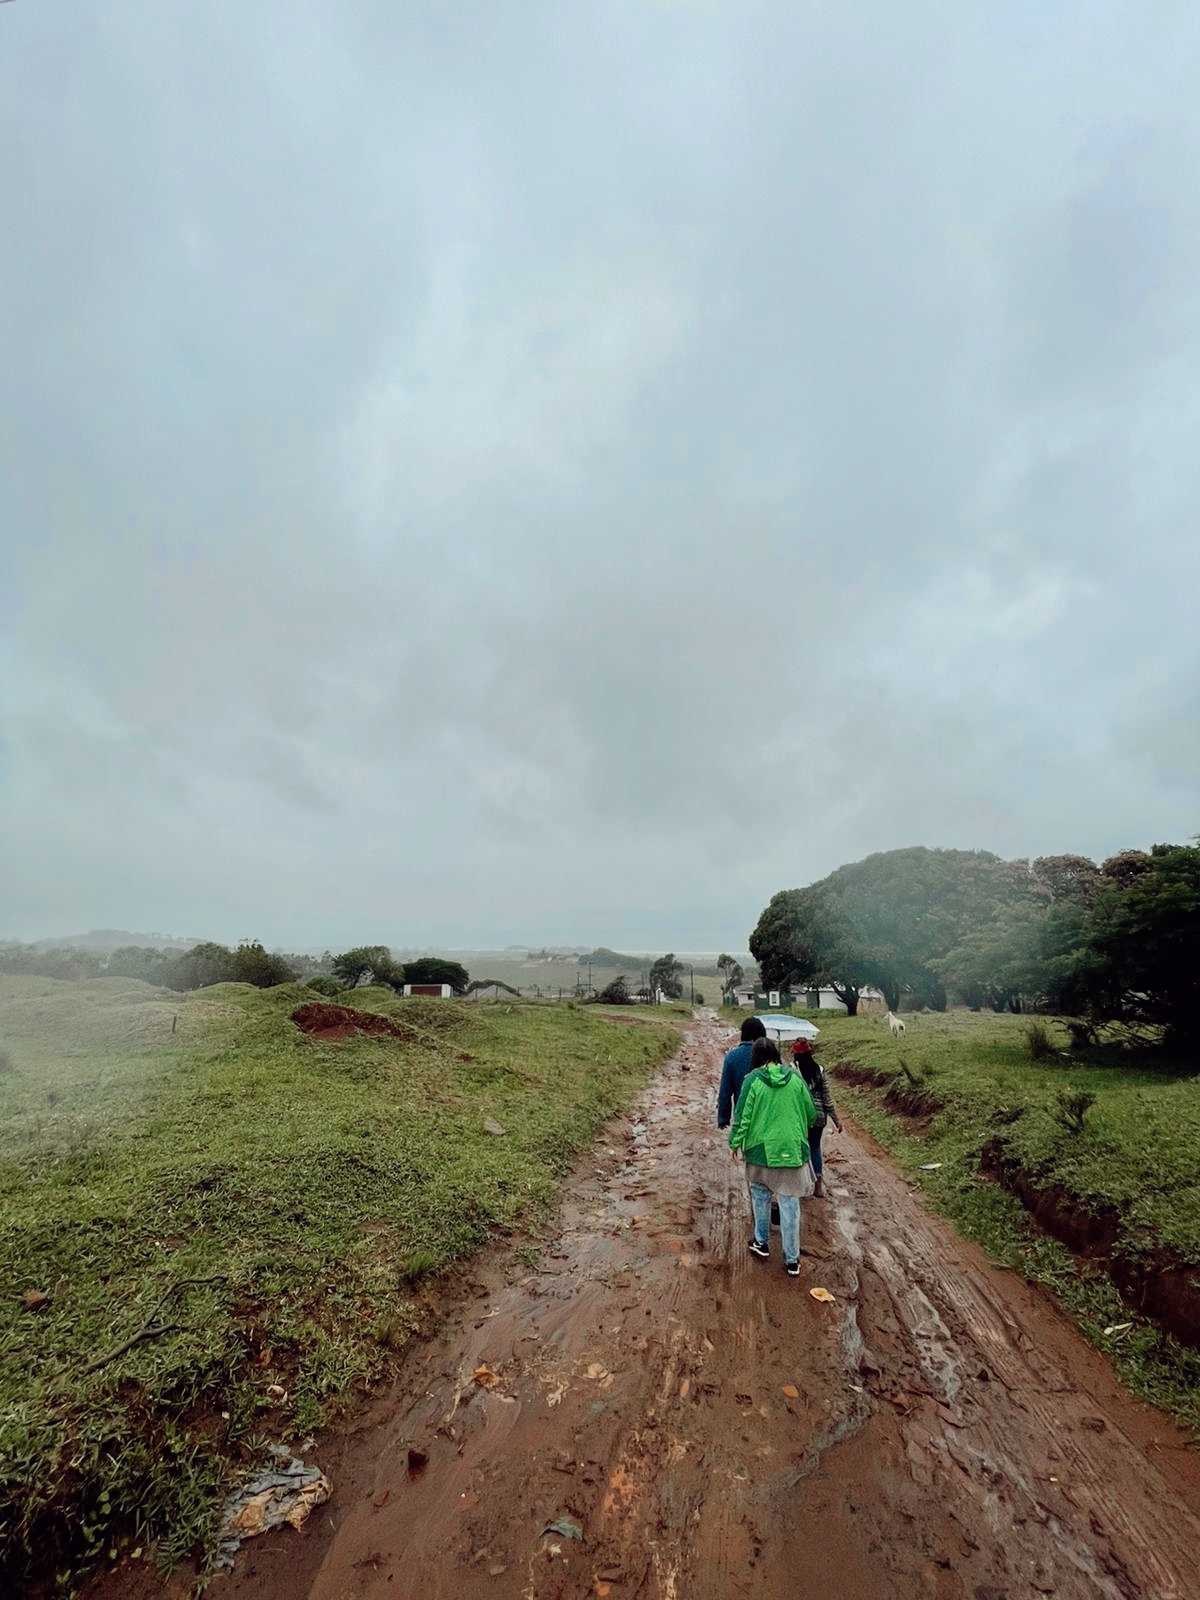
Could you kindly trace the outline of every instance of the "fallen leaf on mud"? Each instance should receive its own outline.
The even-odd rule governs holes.
[[[794,1384],[786,1384],[782,1386],[782,1394],[789,1399],[799,1399],[799,1390]]]
[[[607,1370],[600,1363],[592,1363],[586,1368],[584,1376],[589,1379],[596,1380],[603,1380],[609,1376]]]
[[[811,1297],[822,1303],[833,1303],[836,1297],[826,1289],[822,1287],[812,1287],[809,1292]]]
[[[583,1538],[582,1526],[572,1517],[565,1513],[542,1529],[541,1537],[551,1534],[557,1534],[567,1538],[582,1542]]]
[[[475,1383],[481,1387],[487,1389],[494,1388],[499,1381],[498,1375],[486,1365],[481,1365],[475,1369],[472,1375]]]
[[[550,1406],[555,1406],[559,1404],[563,1398],[567,1390],[567,1386],[565,1382],[560,1382],[555,1387],[547,1396],[547,1404]]]
[[[711,1339],[705,1336],[702,1341],[702,1348],[707,1352],[712,1352],[715,1348],[715,1347]]]

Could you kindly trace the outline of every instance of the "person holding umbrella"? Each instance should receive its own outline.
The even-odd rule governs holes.
[[[752,1066],[739,1095],[729,1139],[733,1160],[744,1157],[755,1230],[747,1248],[757,1259],[768,1260],[772,1193],[779,1203],[781,1239],[788,1276],[800,1274],[801,1236],[800,1198],[814,1193],[808,1131],[818,1114],[803,1076],[782,1066],[777,1045],[764,1037],[753,1045]]]
[[[813,1197],[825,1198],[821,1141],[827,1123],[831,1119],[840,1134],[842,1129],[825,1072],[813,1053],[812,1042],[806,1038],[797,1038],[793,1044],[793,1064],[803,1078],[809,1090],[817,1112],[817,1119],[808,1130],[808,1135],[812,1165],[815,1177]]]

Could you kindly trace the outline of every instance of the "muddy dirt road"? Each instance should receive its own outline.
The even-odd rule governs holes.
[[[490,1263],[441,1341],[414,1353],[406,1382],[319,1460],[336,1492],[299,1535],[288,1530],[245,1545],[234,1573],[211,1588],[218,1600],[576,1600],[709,1600],[815,1594],[826,1600],[1016,1600],[1044,1594],[1067,1600],[1196,1600],[1200,1584],[1200,1462],[1162,1418],[1119,1392],[1106,1366],[1035,1293],[953,1238],[863,1135],[830,1137],[831,1200],[806,1202],[802,1278],[785,1277],[776,1233],[769,1265],[748,1255],[749,1215],[743,1180],[714,1124],[716,1085],[729,1030],[707,1020],[568,1185],[560,1232],[533,1270]],[[830,1290],[832,1305],[810,1297],[813,1285]]]

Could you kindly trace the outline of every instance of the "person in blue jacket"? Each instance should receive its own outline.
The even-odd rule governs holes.
[[[758,1017],[750,1017],[743,1020],[741,1027],[741,1043],[727,1053],[724,1058],[718,1097],[717,1120],[719,1130],[729,1127],[743,1083],[750,1070],[754,1042],[766,1037],[765,1026]]]

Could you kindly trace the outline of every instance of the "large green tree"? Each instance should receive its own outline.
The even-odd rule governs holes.
[[[1054,968],[1053,1000],[1062,1008],[1098,1023],[1121,1023],[1136,1029],[1163,1029],[1169,1043],[1193,1048],[1200,1040],[1200,849],[1193,845],[1156,845],[1149,854],[1127,851],[1103,863],[1103,883],[1093,910],[1080,922],[1074,942],[1060,954]]]
[[[727,996],[731,995],[742,981],[744,976],[744,969],[734,958],[723,952],[719,957],[717,963],[717,970],[721,980],[723,994]]]
[[[353,988],[365,983],[381,984],[397,988],[404,983],[404,970],[394,962],[389,948],[385,946],[366,946],[353,948],[334,957],[331,966],[332,974],[344,987]]]
[[[265,988],[296,981],[297,971],[283,956],[268,952],[259,940],[247,940],[241,942],[233,955],[234,980]]]
[[[869,985],[880,987],[892,1009],[898,1009],[902,998],[942,1010],[948,1001],[941,965],[949,955],[994,920],[999,908],[1039,896],[1026,862],[1007,862],[989,852],[942,850],[915,847],[877,854],[842,867],[809,888],[779,892],[764,911],[749,943],[770,988],[798,982],[830,985],[854,1015],[862,989]]]
[[[205,941],[196,945],[178,957],[164,969],[161,981],[167,986],[177,990],[188,990],[236,980],[235,954],[227,947],[213,941]]]
[[[165,971],[175,956],[170,950],[148,947],[125,946],[114,950],[108,958],[104,968],[107,975],[137,978],[152,983],[163,982]]]
[[[675,958],[674,952],[659,957],[651,964],[648,975],[648,980],[652,991],[660,991],[669,999],[679,999],[683,992],[682,978],[684,969],[683,964]]]
[[[411,984],[448,984],[454,993],[460,995],[466,993],[470,980],[469,972],[459,963],[438,957],[428,956],[405,963],[403,970],[403,982]]]
[[[799,985],[822,985],[831,987],[851,1015],[856,1015],[862,988],[875,981],[874,970],[862,946],[855,939],[846,922],[820,884],[806,888],[781,891],[772,897],[749,940],[749,947],[759,965],[762,984],[766,989],[781,989]]]

